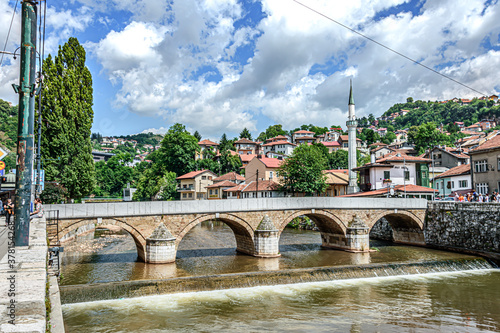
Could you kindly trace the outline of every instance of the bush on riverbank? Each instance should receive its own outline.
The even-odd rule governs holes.
[[[287,226],[287,227],[296,229],[305,230],[313,230],[317,231],[319,230],[315,224],[311,219],[306,216],[301,216],[294,218]]]

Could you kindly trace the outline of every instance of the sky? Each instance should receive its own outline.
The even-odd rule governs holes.
[[[500,6],[499,0],[356,0],[344,1],[322,0],[299,0],[322,15],[312,11],[293,0],[172,0],[75,0],[61,1],[47,0],[45,55],[57,53],[58,46],[75,36],[87,51],[86,63],[93,76],[94,102],[94,120],[92,131],[107,135],[124,135],[145,132],[164,133],[173,123],[183,123],[192,134],[196,129],[205,139],[218,140],[223,133],[235,138],[245,126],[255,137],[270,125],[282,124],[284,129],[293,129],[303,124],[321,126],[344,125],[347,119],[349,86],[351,78],[357,116],[380,115],[396,103],[404,103],[408,97],[426,101],[479,97],[478,93],[428,70],[348,30],[330,19],[349,27],[374,40],[486,95],[498,94],[500,90],[498,70],[500,66]],[[18,105],[18,98],[10,85],[19,81],[19,60],[5,55],[0,68],[0,98]],[[0,48],[5,44],[16,0],[0,0]],[[21,17],[19,3],[5,51],[13,52],[19,45]]]

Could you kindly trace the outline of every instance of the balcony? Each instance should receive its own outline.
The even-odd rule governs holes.
[[[194,192],[195,190],[194,185],[191,185],[187,186],[177,187],[177,191],[182,192]]]

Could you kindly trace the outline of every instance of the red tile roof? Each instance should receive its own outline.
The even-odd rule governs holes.
[[[220,145],[219,144],[206,139],[204,140],[203,140],[199,142],[198,141],[198,145],[216,146]]]
[[[228,181],[232,181],[239,180],[244,181],[245,179],[246,178],[240,175],[235,172],[230,172],[214,179],[212,180],[215,182]]]
[[[340,140],[347,142],[348,140],[348,135],[340,135]],[[361,139],[357,138],[356,137],[356,141],[361,141]]]
[[[218,182],[208,186],[205,187],[208,188],[213,188],[230,187],[228,188],[236,186],[236,185],[238,185],[230,181],[226,180],[224,181]]]
[[[277,141],[275,142],[270,142],[263,145],[262,146],[264,147],[278,145],[282,145],[286,144],[294,146],[296,146],[296,144],[291,143],[287,141]]]
[[[488,140],[487,140],[476,148],[469,151],[469,154],[474,153],[475,153],[491,149],[496,149],[500,148],[500,134],[497,134],[496,136]]]
[[[452,168],[437,176],[433,179],[436,179],[448,177],[461,175],[470,174],[471,170],[471,168],[470,164],[463,164]]]
[[[240,160],[241,158],[242,163],[247,163],[251,161],[251,160],[257,156],[257,154],[239,154]]]
[[[250,182],[242,191],[243,192],[247,192],[264,191],[274,191],[278,190],[280,186],[275,182],[271,180],[262,180],[258,182],[258,191],[257,188],[257,182],[255,181]]]
[[[278,168],[283,162],[283,160],[275,159],[277,158],[271,158],[263,157],[259,159],[264,163],[266,167],[271,168]]]
[[[410,184],[406,185],[396,185],[393,190],[396,192],[404,193],[406,189],[406,194],[417,193],[432,194],[433,191],[437,193],[440,191],[425,187],[411,184]],[[343,197],[355,197],[376,196],[380,196],[388,193],[387,187],[382,189],[375,190],[364,192],[360,192],[352,194],[340,196]]]
[[[237,185],[233,187],[226,189],[223,190],[226,192],[239,192],[247,186],[247,184],[240,184],[238,185]]]
[[[294,132],[294,134],[314,134],[314,132],[305,130],[301,130]]]
[[[186,179],[190,179],[194,178],[199,175],[205,172],[209,172],[215,175],[213,172],[207,169],[199,171],[193,171],[186,174],[180,176],[176,178],[177,180]]]
[[[347,174],[349,170],[347,169],[332,169],[328,170],[325,170],[322,172],[327,173],[331,172],[334,173],[338,173]]]
[[[319,142],[322,144],[326,147],[338,147],[336,146],[340,147],[340,143],[339,143],[336,141],[331,141],[327,142]]]
[[[431,161],[433,160],[414,156],[411,156],[399,153],[400,156],[397,156],[398,152],[394,152],[387,154],[376,160],[377,163],[386,162],[404,162],[402,161],[411,162],[420,162],[424,163],[433,162]]]
[[[253,141],[246,138],[242,138],[234,142],[234,144],[255,144],[257,143]]]
[[[303,137],[298,137],[297,136],[296,141],[303,140],[315,140],[315,138],[310,136],[301,136]]]

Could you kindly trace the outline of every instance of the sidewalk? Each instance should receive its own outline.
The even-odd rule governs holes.
[[[5,223],[5,218],[4,216],[0,216],[0,261],[6,253],[7,251],[7,238],[8,234],[7,229]]]

